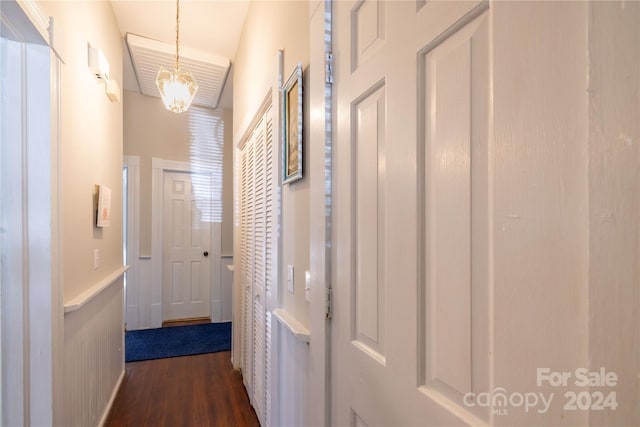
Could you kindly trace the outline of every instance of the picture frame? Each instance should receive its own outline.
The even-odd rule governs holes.
[[[111,188],[105,185],[96,185],[97,191],[97,200],[96,223],[96,227],[101,228],[108,227],[110,226],[111,210]]]
[[[282,158],[283,184],[289,184],[303,177],[303,166],[302,162],[303,152],[302,140],[303,126],[303,93],[302,70],[302,64],[299,62],[282,88],[282,116],[283,120],[282,143]]]

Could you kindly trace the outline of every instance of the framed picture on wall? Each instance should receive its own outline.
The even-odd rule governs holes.
[[[96,222],[96,226],[100,228],[110,226],[111,208],[111,189],[104,185],[97,185],[97,207]]]
[[[302,66],[299,62],[295,69],[282,88],[283,124],[283,139],[282,143],[283,163],[283,184],[287,184],[302,178],[302,149],[303,111],[302,95],[303,91],[302,82]]]

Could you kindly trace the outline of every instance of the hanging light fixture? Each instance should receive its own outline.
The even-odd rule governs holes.
[[[166,108],[175,113],[181,113],[187,110],[192,102],[198,89],[198,85],[190,72],[185,70],[180,70],[179,57],[179,0],[176,0],[176,42],[175,69],[171,70],[161,67],[156,78],[156,84]]]

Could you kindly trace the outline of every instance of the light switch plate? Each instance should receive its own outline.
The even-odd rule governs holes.
[[[287,268],[287,287],[289,292],[293,294],[294,292],[294,269],[293,265],[288,265]]]
[[[305,271],[305,301],[310,302],[311,297],[310,293],[311,281],[311,275],[310,271]]]
[[[100,262],[99,250],[98,249],[94,249],[94,270],[99,268]]]

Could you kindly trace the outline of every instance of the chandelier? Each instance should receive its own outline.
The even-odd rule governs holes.
[[[164,104],[167,110],[177,113],[181,113],[188,110],[195,96],[198,89],[198,85],[190,71],[180,69],[179,58],[179,0],[176,0],[176,40],[175,69],[171,70],[161,66],[156,79],[156,84],[161,95]]]

